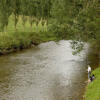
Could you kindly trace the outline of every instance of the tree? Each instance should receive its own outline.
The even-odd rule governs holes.
[[[7,28],[9,16],[10,16],[12,11],[11,4],[11,0],[0,0],[0,30],[3,31],[4,31],[5,26]]]
[[[21,11],[20,12],[21,0],[13,0],[12,3],[12,9],[14,14],[15,20],[15,25],[14,23],[15,29],[16,31],[16,26],[18,22],[18,18]]]

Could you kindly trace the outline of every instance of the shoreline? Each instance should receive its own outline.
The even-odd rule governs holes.
[[[88,84],[88,82],[85,89],[84,97],[83,95],[84,99],[82,100],[100,100],[100,66],[98,67],[94,70],[93,71],[92,73],[95,74],[96,79],[92,82]]]
[[[45,34],[40,35],[39,33],[32,32],[26,33],[28,32],[15,32],[13,33],[8,33],[8,35],[6,34],[2,34],[4,35],[0,36],[0,40],[2,41],[0,44],[0,56],[10,54],[14,52],[21,51],[25,49],[31,48],[32,46],[36,46],[40,44],[41,43],[52,41],[57,41],[57,38],[53,36],[48,36]]]
[[[14,49],[16,48],[12,48],[8,50],[3,50],[5,51],[0,52],[0,56],[1,56],[13,53],[21,51],[32,48],[34,46],[40,45],[38,44],[32,44],[28,45],[28,46],[24,48],[19,48],[21,47]],[[43,43],[42,41],[41,43]]]

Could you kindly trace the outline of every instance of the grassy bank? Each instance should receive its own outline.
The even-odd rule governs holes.
[[[46,23],[45,22],[42,26],[41,20],[37,26],[36,23],[33,23],[32,27],[30,27],[29,21],[27,21],[26,22],[24,26],[23,25],[22,19],[23,18],[19,17],[19,20],[16,27],[16,29],[15,31],[14,24],[14,16],[11,16],[9,19],[9,23],[7,27],[4,32],[0,32],[0,55],[9,53],[19,50],[31,47],[33,44],[36,45],[42,42],[53,41],[51,40],[55,41],[57,40],[56,36],[53,33],[49,32],[48,32]],[[28,20],[28,18],[26,19]]]
[[[0,55],[5,54],[19,50],[31,47],[33,44],[36,45],[40,44],[42,42],[53,41],[51,40],[56,41],[56,37],[52,35],[51,36],[49,35],[45,32],[41,32],[41,35],[40,33],[32,32],[2,32],[4,33],[0,33]]]
[[[85,100],[100,100],[100,67],[93,71],[94,75],[95,73],[96,79],[94,81],[87,86],[85,97]]]

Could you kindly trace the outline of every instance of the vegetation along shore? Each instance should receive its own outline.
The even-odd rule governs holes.
[[[86,89],[85,98],[85,100],[100,100],[100,67],[98,68],[97,69],[93,71],[93,75],[94,74],[96,78],[93,82],[89,83]]]

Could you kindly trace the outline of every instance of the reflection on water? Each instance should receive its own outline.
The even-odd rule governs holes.
[[[0,57],[0,100],[82,100],[82,97],[85,85],[86,75],[85,53],[85,51],[81,52],[81,54],[76,56],[73,56],[72,54],[72,50],[70,46],[70,41],[60,41],[59,43],[51,42],[49,42],[41,44],[37,47],[35,47],[29,50],[26,50],[20,53],[15,54],[2,57]]]

